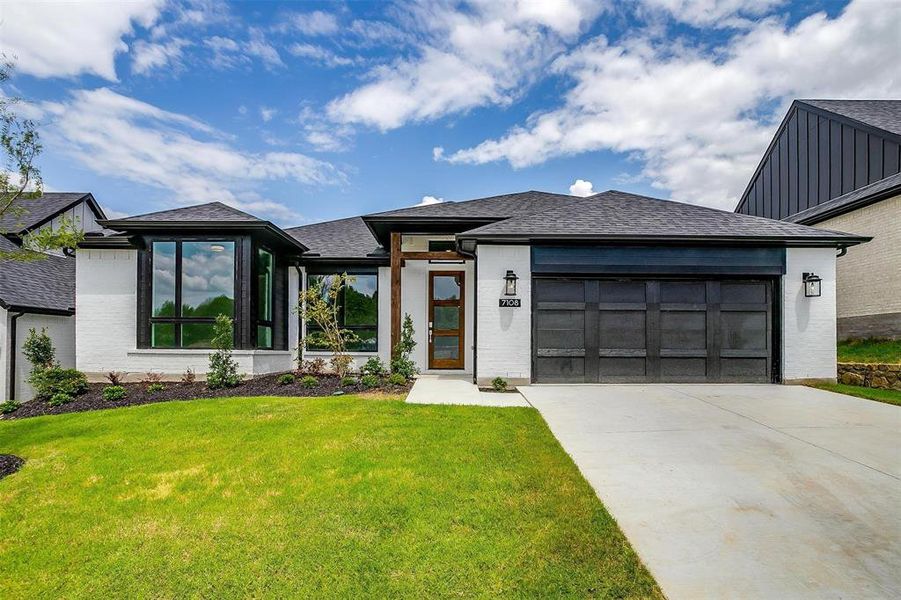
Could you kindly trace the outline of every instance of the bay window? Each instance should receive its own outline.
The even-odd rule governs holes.
[[[348,273],[348,282],[338,295],[338,323],[344,329],[352,331],[359,338],[356,342],[349,344],[347,350],[355,352],[378,352],[378,276],[374,273]],[[336,275],[326,274],[309,274],[308,279],[308,289],[320,284],[324,294],[328,290],[330,283]],[[306,324],[307,334],[321,330],[315,322],[308,320]],[[317,351],[328,351],[328,348],[309,343],[306,350]]]

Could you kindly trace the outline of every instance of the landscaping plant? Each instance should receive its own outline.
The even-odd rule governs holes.
[[[42,370],[50,368],[56,364],[55,357],[55,351],[51,340],[44,327],[39,334],[35,328],[31,328],[22,346],[23,353],[32,366],[32,374],[36,370]]]
[[[377,378],[387,375],[388,372],[386,367],[379,357],[370,357],[360,370],[362,375],[371,375]]]
[[[277,378],[277,383],[280,385],[290,385],[295,383],[295,376],[290,373],[284,373]]]
[[[181,378],[181,383],[188,385],[193,384],[196,380],[196,376],[193,370],[189,366]]]
[[[344,377],[352,360],[347,354],[347,345],[360,340],[353,331],[343,328],[339,322],[340,300],[341,292],[348,282],[352,282],[354,278],[344,273],[316,283],[301,293],[297,310],[304,320],[314,322],[320,330],[309,332],[304,339],[306,346],[325,346],[332,354],[332,366],[339,378]]]
[[[122,399],[127,396],[127,391],[122,385],[111,385],[103,388],[102,396],[105,401],[113,401]]]
[[[300,383],[302,387],[309,388],[315,388],[319,383],[317,378],[311,375],[306,375],[301,379]]]
[[[416,345],[414,338],[415,331],[413,325],[412,317],[408,314],[405,314],[402,326],[400,339],[394,349],[391,365],[392,374],[396,374],[400,375],[405,379],[411,379],[418,374],[418,370],[415,364],[411,358],[412,353]]]
[[[106,376],[106,377],[112,386],[120,386],[124,378],[125,374],[121,372],[115,371],[110,371]]]
[[[51,396],[48,402],[50,406],[54,406],[54,407],[63,405],[73,401],[74,399],[72,395],[62,392],[58,392]]]
[[[503,392],[507,391],[508,387],[508,382],[504,379],[500,377],[497,377],[492,380],[492,385],[493,389],[497,392]]]
[[[18,401],[12,400],[8,400],[0,403],[0,414],[8,414],[16,411],[22,405]]]
[[[407,378],[400,373],[395,372],[391,374],[388,378],[388,384],[400,386],[407,384]]]
[[[357,384],[357,379],[353,377],[346,376],[341,378],[340,383],[340,387],[348,387],[353,386]]]
[[[216,318],[214,325],[214,335],[212,341],[213,348],[217,351],[210,356],[209,371],[207,375],[207,384],[210,389],[228,388],[237,386],[241,381],[242,377],[238,372],[238,365],[232,356],[233,346],[233,319],[220,313]]]
[[[165,390],[165,385],[160,382],[154,382],[147,385],[146,390],[149,393],[153,393],[160,392]]]
[[[377,388],[380,384],[380,378],[376,375],[370,374],[366,374],[361,377],[360,381],[363,386],[367,388]]]
[[[322,375],[325,371],[326,363],[324,359],[319,357],[302,362],[300,371],[303,373],[310,374],[316,376]]]
[[[65,369],[58,366],[53,367],[34,372],[30,378],[30,382],[35,391],[37,398],[48,399],[60,394],[66,395],[71,398],[87,390],[87,380],[84,374],[75,369]]]

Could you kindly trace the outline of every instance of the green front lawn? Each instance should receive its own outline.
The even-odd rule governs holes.
[[[534,409],[406,405],[401,400],[344,398],[235,398],[173,403],[0,422],[0,453],[13,453],[28,459],[22,470],[0,481],[0,598],[45,597],[429,597],[444,596],[613,597],[661,597],[658,588],[596,496]]]
[[[849,340],[838,343],[838,362],[877,363],[901,363],[901,340],[861,339],[863,340]]]
[[[821,383],[812,385],[817,388],[858,397],[886,403],[901,406],[901,392],[892,390],[872,388],[841,384]]]

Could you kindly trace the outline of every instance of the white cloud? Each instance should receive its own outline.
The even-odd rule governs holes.
[[[437,197],[429,195],[425,195],[419,203],[414,206],[425,206],[443,203],[445,199],[441,197]]]
[[[264,64],[267,68],[283,67],[285,66],[276,48],[268,42],[263,33],[258,30],[252,30],[250,39],[245,45],[245,50],[248,55],[261,59]]]
[[[508,106],[552,58],[564,48],[564,41],[572,41],[601,11],[602,4],[580,0],[562,0],[552,3],[542,3],[525,0],[475,0],[467,3],[435,4],[420,2],[409,7],[409,27],[426,27],[420,37],[425,40],[417,49],[414,56],[374,68],[369,75],[372,81],[328,104],[329,117],[338,122],[373,126],[385,131],[399,127],[409,122],[425,121],[487,105]]]
[[[576,179],[574,183],[569,186],[569,193],[575,196],[585,197],[590,196],[596,193],[593,187],[593,182],[580,179]]]
[[[268,181],[290,181],[306,185],[328,185],[344,182],[344,175],[331,164],[301,154],[284,152],[252,153],[243,151],[224,141],[227,136],[188,116],[166,111],[152,105],[116,93],[106,88],[74,91],[66,102],[43,103],[47,142],[100,175],[116,177],[170,191],[175,202],[190,204],[218,200],[259,215],[282,219],[297,219],[296,213],[285,205],[264,198],[257,190]]]
[[[308,58],[325,66],[330,67],[336,67],[347,66],[355,64],[356,60],[346,57],[338,55],[330,50],[321,46],[304,43],[295,43],[287,49],[292,55],[302,58]]]
[[[650,12],[660,11],[666,13],[674,19],[697,27],[708,26],[746,26],[750,24],[747,17],[757,17],[767,14],[777,6],[783,4],[787,0],[641,0],[641,4]]]
[[[292,13],[288,18],[286,24],[292,28],[306,35],[310,36],[329,35],[337,32],[339,28],[339,24],[335,15],[319,10],[306,13]]]
[[[159,16],[163,0],[142,0],[130,2],[58,2],[12,1],[4,0],[0,20],[0,51],[17,60],[17,68],[22,72],[41,77],[68,77],[83,74],[93,74],[112,81],[117,80],[114,62],[116,54],[127,51],[128,46],[122,39],[131,35],[135,23],[145,28],[150,27]]]
[[[901,79],[897,65],[898,33],[901,28],[901,11],[888,11],[879,3],[857,1],[834,19],[822,13],[813,14],[790,28],[777,19],[767,19],[733,37],[712,55],[641,37],[631,37],[622,45],[610,44],[602,35],[555,62],[554,70],[575,80],[560,108],[532,115],[523,126],[514,127],[506,135],[448,155],[449,162],[478,164],[506,159],[514,168],[534,165],[555,157],[607,149],[636,155],[644,161],[643,172],[655,187],[671,191],[674,199],[731,208],[746,184],[775,129],[775,125],[793,97],[889,98],[901,95]]]
[[[277,113],[277,109],[262,106],[258,109],[260,110],[260,115],[261,119],[265,122],[269,122]]]
[[[174,67],[179,66],[183,53],[183,48],[189,44],[188,40],[181,38],[175,38],[163,43],[148,42],[140,39],[133,45],[133,53],[132,72],[138,74],[146,74],[153,70],[167,66]]]

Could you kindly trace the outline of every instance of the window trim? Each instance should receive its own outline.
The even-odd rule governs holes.
[[[311,277],[326,277],[346,274],[353,277],[368,276],[373,276],[375,280],[376,308],[376,318],[374,324],[358,325],[347,325],[343,323],[344,319],[345,303],[344,297],[345,289],[341,293],[339,313],[343,328],[351,331],[360,330],[375,330],[375,350],[346,350],[350,354],[377,354],[379,346],[379,322],[380,318],[379,311],[379,276],[378,269],[369,269],[357,267],[352,269],[340,270],[329,269],[325,270],[307,271],[305,278],[305,290],[310,288],[309,282]],[[310,320],[304,320],[301,315],[300,320],[303,327],[303,352],[311,354],[329,354],[329,349],[308,348],[306,342],[310,329]],[[313,323],[313,330],[318,332],[318,327]]]
[[[146,332],[146,344],[139,344],[140,347],[156,350],[170,351],[177,350],[210,350],[211,346],[182,347],[182,331],[180,325],[186,323],[215,323],[215,317],[184,317],[180,315],[182,308],[182,243],[187,242],[204,242],[211,243],[222,242],[234,244],[233,257],[233,316],[233,339],[236,339],[240,308],[239,298],[241,289],[239,259],[241,238],[228,236],[155,236],[147,240],[147,267],[144,276],[144,285],[141,289],[144,294],[144,316],[139,315],[139,324]],[[171,317],[157,317],[153,315],[153,301],[154,257],[153,244],[175,242],[175,307],[176,315]],[[152,326],[156,323],[170,323],[175,325],[174,345],[170,347],[154,346],[152,340]]]
[[[254,349],[269,350],[275,350],[276,314],[276,284],[277,270],[276,266],[277,256],[275,252],[267,246],[262,244],[254,244],[251,274],[252,282],[252,301],[251,310],[254,318],[253,339]],[[259,252],[265,252],[269,254],[272,260],[271,264],[270,293],[269,297],[270,309],[270,320],[264,320],[260,318],[261,311],[259,293],[259,269],[257,259]],[[264,347],[259,344],[259,326],[270,327],[270,345]]]

